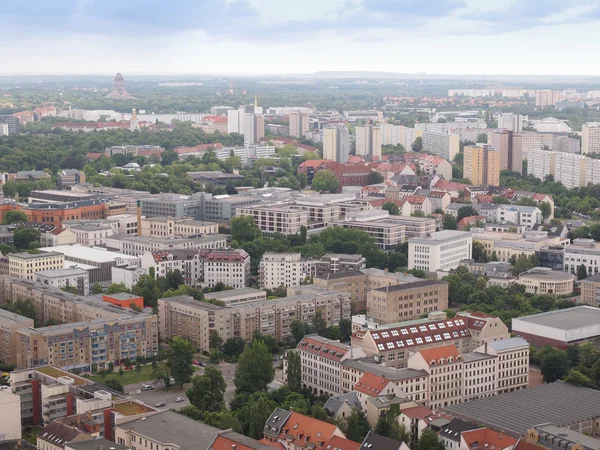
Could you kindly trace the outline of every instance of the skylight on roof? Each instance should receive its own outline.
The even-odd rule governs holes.
[[[383,344],[378,344],[378,349],[381,350],[385,350],[385,348]]]
[[[374,339],[379,339],[379,333],[373,333],[372,336]]]
[[[441,329],[445,328],[445,324],[442,322],[441,322],[437,324],[439,326],[437,327]]]
[[[436,330],[436,328],[435,324],[429,324],[429,329],[432,330]]]
[[[409,330],[403,329],[402,328],[401,332],[403,335],[407,335],[409,334],[408,331]]]
[[[415,337],[415,340],[417,344],[421,344],[423,343],[423,339],[421,337],[417,337],[416,339]]]
[[[428,331],[427,330],[426,326],[421,326],[419,327],[420,331],[424,332]]]
[[[387,332],[382,332],[381,335],[384,338],[389,338],[389,333]]]
[[[412,345],[410,346],[414,345],[413,340],[411,339],[407,339],[406,341],[407,345]]]
[[[391,333],[392,336],[399,336],[399,334],[397,330],[392,330]]]
[[[418,332],[416,327],[410,327],[410,332],[412,333],[416,333]]]
[[[441,335],[437,334],[434,337],[435,340],[438,341],[442,340],[442,339]]]

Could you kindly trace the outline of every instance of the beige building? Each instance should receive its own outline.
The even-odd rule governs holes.
[[[346,125],[333,125],[323,128],[323,159],[344,163],[348,160],[350,153],[349,133]]]
[[[367,295],[367,315],[380,324],[388,324],[417,319],[424,314],[431,312],[444,310],[448,308],[448,283],[434,280],[424,280],[410,283],[406,283],[374,289],[369,291]]]
[[[600,122],[589,122],[582,125],[582,147],[581,152],[582,154],[595,153],[600,153]]]
[[[39,271],[47,270],[60,269],[64,268],[64,257],[63,253],[53,252],[32,253],[10,253],[7,255],[9,264],[9,275],[17,278],[34,279],[34,274]]]
[[[152,237],[186,237],[194,235],[218,234],[218,223],[214,222],[207,222],[199,221],[189,218],[180,218],[182,219],[160,217],[142,219],[142,235]]]
[[[21,414],[21,401],[20,396],[13,393],[8,389],[1,389],[0,394],[0,436],[3,440],[22,439]],[[38,450],[43,448],[38,446]]]
[[[116,320],[103,318],[40,328],[24,328],[17,331],[18,340],[17,347],[17,366],[22,369],[48,365],[69,369],[77,369],[90,370],[91,364],[97,364],[100,369],[107,367],[109,362],[117,362],[126,358],[133,360],[139,356],[144,358],[152,356],[158,351],[158,334],[157,317],[143,314]]]
[[[302,138],[308,133],[310,126],[310,117],[308,113],[297,111],[293,111],[289,113],[289,136],[293,137]]]
[[[492,396],[497,394],[497,384],[496,380],[498,357],[476,351],[476,352],[462,354],[463,377],[463,389],[461,402],[464,402]]]
[[[515,154],[521,154],[523,159],[529,159],[530,152],[534,150],[538,150],[546,148],[554,150],[554,135],[550,133],[518,132],[520,133],[513,133],[513,146]]]
[[[510,334],[507,327],[500,318],[491,316],[482,312],[472,312],[464,311],[457,314],[457,315],[466,322],[466,323],[471,335],[471,349],[475,349],[487,342],[487,343],[502,340],[510,339]]]
[[[77,428],[56,421],[52,421],[38,433],[36,442],[38,450],[64,450],[67,443],[75,443],[90,440],[94,438],[91,434]]]
[[[356,155],[363,156],[363,155],[376,156],[381,156],[382,136],[381,128],[373,125],[371,121],[369,121],[363,126],[356,126]]]
[[[562,95],[561,91],[545,90],[536,90],[535,93],[536,103],[536,107],[544,107],[551,106],[560,101],[561,101]]]
[[[17,364],[17,330],[21,328],[30,328],[34,327],[34,320],[0,308],[0,361],[1,361],[7,364]]]
[[[487,145],[481,145],[473,147],[464,147],[463,177],[469,179],[474,186],[499,186],[500,180],[500,152],[492,147]]]
[[[580,303],[596,307],[600,307],[600,274],[596,274],[580,281],[581,291],[581,298]]]
[[[515,147],[513,140],[514,134],[513,132],[506,130],[498,130],[488,135],[488,144],[495,148],[500,154],[500,170],[510,170],[522,172],[522,162],[523,156],[519,147]]]
[[[249,206],[236,208],[236,216],[247,215],[251,216],[258,227],[264,235],[269,236],[275,233],[280,233],[286,235],[293,235],[300,232],[300,228],[308,226],[308,211],[298,206],[282,205],[259,205],[255,206]]]
[[[530,347],[528,342],[522,338],[517,337],[506,339],[493,341],[485,344],[476,350],[479,352],[489,354],[497,357],[496,368],[496,374],[497,390],[499,394],[527,388],[529,379],[529,355]]]
[[[518,278],[518,283],[523,284],[526,288],[526,293],[541,295],[547,295],[560,296],[572,294],[574,288],[575,276],[570,273],[559,271],[553,271],[552,269],[544,267],[536,267],[526,272],[520,274]]]
[[[263,256],[259,268],[259,284],[261,289],[273,289],[281,286],[288,287],[298,286],[310,279],[314,271],[313,263],[302,258],[300,253],[284,253],[266,252]]]

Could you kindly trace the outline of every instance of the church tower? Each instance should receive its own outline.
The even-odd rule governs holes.
[[[132,111],[132,115],[130,121],[130,131],[135,131],[140,129],[135,108],[133,108]]]

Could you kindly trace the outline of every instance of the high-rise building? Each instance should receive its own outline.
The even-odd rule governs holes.
[[[309,114],[305,112],[297,111],[292,111],[289,115],[289,136],[301,138],[309,131]]]
[[[523,127],[523,121],[524,117],[518,114],[508,113],[498,113],[498,129],[503,129],[514,132],[521,132]]]
[[[463,177],[468,179],[476,186],[482,185],[485,186],[499,186],[500,182],[500,152],[495,148],[485,144],[481,144],[476,146],[465,146],[464,151]]]
[[[252,144],[257,143],[264,137],[264,116],[260,114],[250,113],[246,113],[244,114],[242,134],[244,135],[244,143],[248,144]]]
[[[540,107],[544,107],[551,106],[560,101],[562,96],[561,91],[545,90],[535,90],[536,100],[536,106]]]
[[[16,135],[20,134],[20,121],[18,117],[10,115],[0,115],[0,135]]]
[[[460,136],[455,134],[442,133],[423,131],[422,134],[422,151],[439,156],[449,161],[453,161],[455,157],[459,152],[460,148]]]
[[[382,137],[381,128],[373,125],[370,120],[363,126],[356,126],[356,155],[381,156]]]
[[[466,232],[451,230],[445,230],[433,233],[425,237],[415,237],[408,240],[409,248],[409,252],[408,265],[409,269],[423,270],[427,272],[435,272],[438,270],[448,270],[456,268],[462,259],[471,259],[472,255],[472,237],[470,233]]]
[[[346,125],[334,125],[323,128],[323,158],[329,160],[344,163],[348,160],[350,147],[349,140],[349,133]]]
[[[581,150],[582,154],[593,153],[600,153],[600,122],[588,122],[582,126],[582,148]]]
[[[506,130],[499,130],[488,135],[488,144],[496,148],[500,153],[500,170],[511,170],[521,172],[522,170],[522,154],[519,147],[515,146],[513,140],[513,132]]]

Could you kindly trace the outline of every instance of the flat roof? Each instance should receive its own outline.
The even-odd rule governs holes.
[[[84,269],[79,267],[69,267],[69,268],[46,270],[40,271],[35,273],[36,276],[53,277],[57,277],[78,275],[82,275],[88,272]]]
[[[442,281],[434,280],[423,280],[411,282],[395,285],[374,289],[375,291],[382,292],[392,292],[425,287],[440,285],[446,285],[447,283]]]
[[[247,296],[253,295],[257,295],[261,293],[267,293],[264,291],[259,289],[253,288],[238,288],[240,289],[225,290],[225,291],[209,293],[205,294],[205,298],[213,298],[219,300],[224,300],[233,297],[242,296],[249,295]]]
[[[578,306],[576,307],[552,311],[521,317],[513,319],[513,322],[525,322],[563,330],[569,330],[598,325],[600,322],[600,309],[588,306]]]
[[[471,232],[452,230],[444,230],[432,233],[428,236],[424,237],[413,237],[409,239],[409,243],[413,242],[432,243],[442,243],[447,241],[451,241],[459,239],[467,238],[471,237]]]
[[[2,309],[0,309],[0,320],[4,321],[19,322],[20,322],[28,320],[33,320],[21,315],[17,314],[13,312]]]
[[[471,401],[443,408],[443,411],[452,416],[473,423],[482,424],[487,427],[518,438],[526,434],[529,429],[542,423],[549,423],[562,427],[600,416],[600,391],[563,382],[557,382],[545,384],[496,396]]]
[[[75,442],[66,443],[65,446],[70,448],[74,450],[103,450],[108,449],[113,450],[130,450],[131,447],[125,446],[103,438],[96,438],[90,440]]]
[[[55,251],[57,247],[49,247],[47,251],[41,248],[39,253],[29,253],[25,252],[19,253],[10,253],[6,256],[10,257],[24,259],[33,259],[43,257],[49,257],[62,256],[64,253]]]
[[[183,237],[163,238],[146,236],[116,235],[110,236],[109,239],[122,241],[137,242],[148,242],[169,244],[187,242],[204,242],[216,241],[226,239],[228,235],[220,234],[208,234],[196,237]]]
[[[94,247],[89,247],[77,244],[72,245],[61,245],[54,247],[45,247],[38,249],[42,252],[59,252],[65,255],[65,258],[78,258],[84,260],[94,261],[96,263],[104,263],[111,262],[117,259],[137,260],[137,257],[109,251]]]

